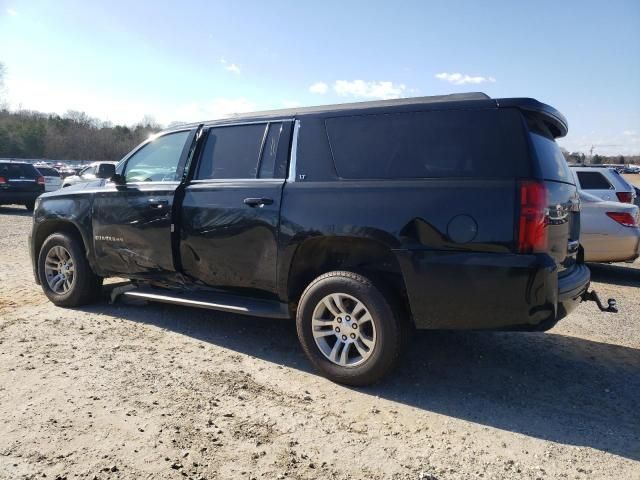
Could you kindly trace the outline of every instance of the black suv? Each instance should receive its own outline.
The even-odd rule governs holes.
[[[8,161],[0,160],[0,205],[13,204],[23,204],[29,211],[33,210],[36,198],[45,191],[45,179],[35,167],[31,164],[23,162]]]
[[[587,296],[590,274],[582,259],[579,241],[579,204],[574,180],[554,139],[567,134],[567,122],[557,110],[530,98],[495,99],[477,93],[272,111],[172,128],[141,144],[117,165],[101,165],[95,181],[42,195],[36,208],[30,245],[35,275],[49,299],[57,305],[73,307],[95,300],[104,276],[130,277],[136,287],[125,294],[163,302],[268,317],[296,318],[299,339],[308,358],[328,378],[357,386],[375,381],[389,371],[397,359],[410,329],[493,329],[548,330]]]

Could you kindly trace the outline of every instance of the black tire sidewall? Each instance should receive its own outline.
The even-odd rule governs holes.
[[[47,237],[43,243],[38,256],[38,274],[42,288],[46,296],[55,304],[59,306],[71,307],[83,305],[95,299],[99,290],[100,283],[98,278],[92,271],[84,254],[84,249],[78,239],[65,233],[56,233]],[[62,246],[70,253],[74,267],[74,280],[72,288],[66,294],[56,294],[49,286],[46,278],[45,267],[45,262],[47,254],[53,246]]]
[[[304,292],[299,302],[296,318],[298,337],[307,356],[314,366],[327,377],[337,382],[357,386],[367,385],[378,381],[392,369],[396,362],[401,350],[401,336],[400,325],[388,300],[375,285],[363,276],[350,272],[330,272],[313,281]],[[372,317],[376,330],[377,341],[372,354],[366,361],[356,367],[343,367],[336,365],[324,356],[317,346],[312,333],[311,321],[313,312],[319,302],[326,296],[333,293],[344,293],[352,296],[364,303]]]

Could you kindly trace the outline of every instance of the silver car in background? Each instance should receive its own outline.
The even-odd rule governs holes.
[[[597,197],[584,191],[580,191],[581,210],[580,219],[581,226],[580,243],[584,249],[585,261],[590,262],[633,262],[640,254],[640,209],[635,205],[613,201],[604,201]]]
[[[571,170],[575,177],[578,188],[606,201],[616,201],[626,203],[634,203],[635,197],[635,190],[614,168],[604,167],[580,167],[572,166]]]
[[[33,166],[37,167],[36,168],[44,178],[45,184],[45,192],[54,191],[60,188],[62,184],[62,179],[60,173],[54,168],[47,165],[37,164]]]

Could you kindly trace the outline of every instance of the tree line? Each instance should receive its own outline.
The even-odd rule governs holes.
[[[583,152],[570,152],[563,148],[561,150],[568,163],[575,164],[589,164],[593,165],[614,164],[626,165],[633,164],[640,165],[640,155],[602,155],[596,154],[591,157],[586,156]]]
[[[43,158],[55,160],[86,160],[95,161],[102,160],[113,161],[118,160],[150,135],[160,130],[160,126],[148,118],[133,127],[115,125],[92,118],[82,112],[70,111],[63,115],[47,114],[31,111],[22,111],[12,112],[3,107],[0,111],[0,158]]]

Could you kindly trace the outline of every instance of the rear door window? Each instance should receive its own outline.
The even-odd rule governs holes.
[[[200,180],[209,179],[245,179],[257,177],[259,159],[262,145],[266,132],[267,124],[249,124],[235,126],[215,127],[210,129],[206,141],[205,146],[196,174],[195,178]]]
[[[260,165],[258,173],[258,178],[273,178],[275,170],[279,141],[282,130],[282,123],[273,123],[269,125],[269,129],[262,150]]]
[[[599,172],[576,172],[580,183],[580,187],[585,190],[607,190],[613,188],[607,179]]]
[[[337,172],[341,178],[372,178],[485,177],[511,177],[524,173],[526,159],[523,160],[524,143],[520,117],[507,110],[490,109],[486,110],[453,110],[335,117],[326,120],[327,132]]]

